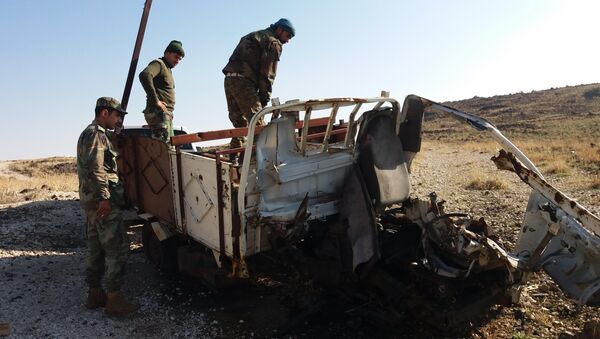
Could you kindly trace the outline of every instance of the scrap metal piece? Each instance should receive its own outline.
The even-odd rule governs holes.
[[[424,230],[422,238],[422,246],[425,254],[424,265],[441,276],[456,278],[467,278],[474,270],[479,271],[504,266],[510,271],[516,270],[520,263],[519,259],[511,255],[497,243],[488,237],[487,226],[483,219],[476,220],[465,214],[459,213],[443,214],[443,209],[438,207],[442,203],[437,201],[436,193],[430,193],[430,201],[414,199],[404,205],[406,216],[413,222],[418,225]]]
[[[503,150],[491,159],[499,169],[515,172],[521,180],[534,189],[530,197],[517,249],[520,256],[528,262],[524,269],[529,270],[541,267],[557,282],[562,289],[581,304],[600,304],[600,253],[600,219],[571,198],[567,196],[519,162],[513,154]]]
[[[491,158],[498,168],[498,169],[511,171],[516,173],[520,179],[544,196],[544,197],[558,206],[568,214],[583,224],[583,226],[593,231],[597,236],[600,235],[600,219],[585,208],[576,201],[555,188],[540,176],[526,167],[520,162],[516,158],[513,154],[504,150],[500,150],[498,155]]]

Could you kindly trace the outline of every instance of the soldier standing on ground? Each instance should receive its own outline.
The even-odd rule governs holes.
[[[181,42],[174,40],[169,43],[165,50],[163,57],[153,60],[139,75],[139,79],[146,93],[147,99],[146,107],[143,111],[147,122],[154,138],[168,142],[173,135],[173,114],[175,103],[174,79],[172,74],[172,70],[182,59],[185,55]]]
[[[123,315],[129,314],[137,310],[138,306],[125,300],[121,293],[130,246],[123,220],[122,209],[125,203],[124,190],[117,173],[116,152],[109,138],[112,134],[110,130],[120,125],[126,112],[115,98],[101,97],[96,101],[95,118],[80,135],[77,146],[77,166],[80,201],[86,216],[86,239],[88,250],[86,261],[86,282],[89,287],[88,295],[85,306],[90,309],[105,307],[106,314]],[[106,276],[107,295],[102,288],[101,279]]]
[[[282,45],[288,42],[295,34],[295,30],[292,24],[288,19],[283,18],[272,24],[269,28],[250,33],[242,37],[225,67],[222,71],[225,75],[224,85],[230,120],[234,127],[246,127],[253,116],[268,104],[272,91],[272,87],[276,74],[277,66],[282,50]],[[232,138],[229,148],[240,148],[244,138]],[[230,159],[237,163],[237,158],[234,154]]]

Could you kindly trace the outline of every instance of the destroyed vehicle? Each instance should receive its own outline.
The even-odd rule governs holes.
[[[383,94],[373,98],[340,98],[289,102],[264,108],[252,118],[248,127],[175,136],[171,140],[174,149],[161,142],[143,136],[125,135],[119,141],[121,150],[120,169],[130,203],[144,220],[143,246],[151,261],[161,270],[185,272],[216,286],[223,286],[266,273],[264,262],[283,262],[309,277],[314,284],[333,288],[353,286],[353,293],[377,296],[384,307],[414,315],[442,329],[459,328],[487,310],[492,304],[516,302],[530,272],[544,269],[568,295],[584,304],[597,304],[600,299],[600,263],[598,259],[600,223],[598,218],[546,182],[531,161],[486,120],[416,96],[408,96],[402,104]],[[446,113],[495,138],[503,149],[493,160],[499,168],[515,172],[532,189],[515,252],[508,252],[488,228],[484,220],[460,213],[450,213],[434,192],[427,197],[411,197],[410,164],[420,150],[423,115],[426,108]],[[240,149],[216,148],[211,152],[182,152],[179,145],[234,137],[246,136],[246,146]],[[241,167],[228,161],[230,154],[240,154]]]

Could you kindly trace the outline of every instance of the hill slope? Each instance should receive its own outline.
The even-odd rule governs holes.
[[[480,97],[474,97],[470,99],[443,103],[450,106],[488,119],[510,137],[544,137],[549,136],[572,137],[585,136],[600,139],[600,83],[583,85],[564,87],[526,93],[517,93],[484,98]],[[460,132],[459,122],[439,113],[428,112],[425,117],[427,122],[425,132],[430,134],[441,135],[456,130]],[[451,136],[443,136],[447,138],[454,138]],[[459,138],[464,136],[459,133]]]

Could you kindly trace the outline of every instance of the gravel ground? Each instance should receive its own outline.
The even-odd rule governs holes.
[[[137,315],[124,319],[111,318],[104,315],[101,309],[91,311],[82,306],[86,296],[84,277],[85,244],[81,237],[81,225],[85,222],[80,206],[73,193],[57,193],[61,200],[32,202],[2,206],[0,213],[0,295],[3,301],[0,305],[0,322],[9,323],[12,337],[163,337],[167,336],[216,337],[220,334],[219,327],[209,321],[206,314],[200,311],[181,312],[180,305],[169,301],[178,286],[168,293],[160,293],[161,284],[169,283],[161,280],[147,263],[142,253],[133,253],[128,264],[128,278],[123,292],[141,304]],[[194,291],[202,294],[208,291]]]
[[[0,324],[9,323],[12,337],[203,337],[346,337],[429,337],[413,326],[379,330],[357,319],[336,315],[331,310],[325,310],[306,320],[284,335],[280,331],[293,315],[278,293],[266,287],[254,286],[226,292],[214,292],[185,277],[165,277],[156,272],[147,262],[139,244],[140,227],[131,227],[132,249],[124,293],[142,306],[136,315],[123,319],[108,317],[100,310],[89,311],[83,306],[86,290],[84,283],[85,246],[81,231],[84,220],[75,192],[48,192],[47,200],[0,205]],[[412,179],[414,193],[423,197],[433,190],[446,202],[446,212],[464,212],[483,217],[499,235],[508,249],[512,249],[517,239],[518,229],[530,190],[513,173],[497,171],[489,159],[492,154],[468,151],[458,152],[434,148],[423,149],[413,168]],[[534,274],[523,295],[521,304],[510,307],[496,307],[491,310],[486,320],[466,335],[471,338],[509,338],[544,337],[581,338],[594,336],[600,316],[595,308],[581,307],[565,297],[555,283],[542,272]],[[470,174],[478,171],[485,172],[507,183],[510,188],[491,191],[471,191],[463,189]],[[565,192],[598,213],[600,192],[575,187]]]

